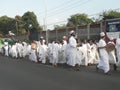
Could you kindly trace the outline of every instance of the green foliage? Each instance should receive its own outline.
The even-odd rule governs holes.
[[[66,25],[55,25],[54,27],[55,31],[57,29],[58,30],[62,30],[66,28]]]
[[[8,31],[11,31],[17,35],[18,34],[24,34],[29,30],[42,30],[42,28],[39,24],[37,20],[37,18],[35,14],[33,13],[35,12],[31,12],[27,11],[29,12],[25,12],[23,16],[16,15],[15,18],[11,18],[7,16],[1,16],[0,19],[0,34],[4,34],[2,35],[8,34]],[[78,25],[86,25],[90,23],[93,23],[93,20],[95,24],[96,22],[98,23],[102,20],[117,18],[120,18],[120,12],[114,10],[110,10],[108,11],[103,11],[103,12],[100,16],[99,14],[99,18],[95,19],[96,18],[92,19],[87,16],[89,15],[82,13],[84,14],[76,14],[71,16],[68,20],[68,21],[67,25],[55,25],[55,27],[53,28],[60,30],[60,29],[64,29],[67,27],[65,26],[72,27],[76,27]]]
[[[114,10],[110,10],[108,11],[103,11],[102,15],[100,15],[104,18],[102,18],[103,20],[108,19],[120,18],[120,12]]]
[[[72,17],[68,19],[68,21],[67,26],[71,26],[84,25],[91,23],[93,23],[92,19],[88,18],[88,15],[83,13],[84,14],[77,14],[70,16]]]
[[[42,28],[43,27],[39,26],[36,15],[32,12],[27,12],[25,13],[24,14],[22,17],[18,15],[15,16],[15,18],[11,18],[6,16],[1,16],[0,19],[0,33],[6,35],[4,34],[8,34],[8,31],[11,31],[17,35],[20,34],[25,34],[27,30],[31,30],[29,29],[33,30],[34,27],[34,30],[42,30]],[[31,25],[33,27],[28,27]]]
[[[24,22],[22,21],[22,17],[18,15],[15,16],[16,26],[16,33],[19,34],[23,34],[23,31],[21,30],[24,30]]]
[[[29,29],[36,28],[34,29],[39,30],[43,29],[39,26],[36,15],[35,16],[34,12],[29,12],[29,11],[23,14],[25,15],[22,16],[22,20],[24,23],[24,28],[27,30],[31,30]]]
[[[22,34],[26,34],[27,33],[25,29],[21,29],[18,31]]]
[[[0,17],[0,31],[3,35],[8,34],[8,31],[13,31],[14,32],[16,28],[15,27],[15,19],[5,16],[1,16],[3,17]]]

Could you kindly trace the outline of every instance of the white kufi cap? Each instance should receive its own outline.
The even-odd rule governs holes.
[[[106,33],[102,32],[100,34],[101,37],[105,36],[105,34]]]
[[[72,30],[71,29],[70,34],[74,33],[74,30]]]

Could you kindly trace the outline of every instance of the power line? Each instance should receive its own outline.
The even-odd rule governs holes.
[[[46,25],[54,25],[54,24],[63,23],[63,22],[67,22],[67,20],[66,21],[59,21],[59,22],[51,23]],[[86,1],[81,3],[77,4],[77,7],[78,5],[82,5],[85,4],[89,2],[89,0]],[[71,10],[70,8],[72,8],[73,9],[73,7],[67,8],[68,10]],[[78,2],[75,2],[78,3]],[[75,8],[74,8],[75,9]],[[47,18],[48,18],[48,17]]]
[[[65,13],[66,10],[66,13],[71,10],[77,9],[76,8],[77,6],[81,6],[91,1],[89,0],[86,1],[81,3],[77,3],[76,6],[68,7],[70,8],[63,9],[60,11],[54,13],[54,15],[50,15],[46,17],[50,18],[48,17],[53,17],[58,14],[60,15]],[[53,13],[52,12],[52,14],[53,14]]]
[[[79,3],[82,5],[88,3],[89,0],[86,1],[82,3]],[[64,13],[60,14],[59,15],[59,16],[63,14],[66,14]],[[54,23],[52,24],[57,24],[55,23]],[[74,9],[76,9],[75,7]],[[66,13],[68,13],[67,11]],[[63,16],[62,18],[64,18]],[[73,8],[72,7],[72,9],[73,9]],[[66,21],[67,23],[67,20]]]
[[[67,1],[59,5],[48,10],[48,12],[51,12],[51,9],[53,11],[57,9],[61,8],[61,6],[65,6],[63,5],[68,4],[68,2],[72,1],[70,0]],[[45,12],[43,11],[39,12],[42,14]]]
[[[80,1],[72,2],[72,3],[69,3],[66,5],[68,7],[68,6],[72,6],[72,7],[66,8],[64,9],[64,7],[60,7],[63,8],[63,9],[61,9],[61,11],[60,10],[57,12],[54,13],[55,15],[49,15],[49,16],[47,16],[47,19],[51,17],[55,17],[55,15],[59,14],[59,17],[60,15],[65,13],[64,11],[66,10],[67,12],[66,13],[69,11],[76,9],[77,6],[80,6],[85,4],[91,1],[89,0],[83,2],[81,1],[81,2]],[[48,15],[48,12],[47,15]],[[65,4],[65,3],[64,4]],[[62,5],[62,4],[61,4]],[[75,6],[76,5],[76,6]],[[60,9],[60,8],[59,8]],[[52,14],[53,14],[53,13]]]
[[[83,1],[80,1],[70,2],[71,0],[70,1],[63,4],[60,4],[62,5],[57,8],[54,8],[48,11],[47,10],[47,15],[50,14],[49,17],[50,15],[53,16],[51,14],[55,13],[54,14],[57,12],[61,12],[60,11],[64,12],[64,10],[68,7],[70,7],[80,3],[81,2]],[[42,12],[41,14],[43,14]]]
[[[62,21],[60,21],[52,23],[47,24],[49,27],[49,25],[53,25],[61,23],[64,23],[68,21],[66,20]],[[92,16],[99,15],[103,12],[98,12],[100,13],[96,13],[88,15],[88,16]],[[115,10],[120,10],[120,8],[116,8],[118,9],[112,9]]]
[[[98,12],[100,13],[91,14],[87,16],[92,16],[99,15],[104,12]],[[113,11],[119,11],[120,9],[120,8],[116,8],[118,9],[112,9]],[[107,11],[108,11],[108,10],[107,9]],[[111,10],[111,9],[110,9],[110,10]]]
[[[72,2],[66,3],[66,6],[65,4],[60,7],[55,9],[56,10],[51,10],[50,13],[57,12],[62,10],[62,11],[66,9],[66,7],[70,7],[80,3],[81,2],[83,1],[75,1],[77,2]]]
[[[68,21],[66,20],[62,21],[60,21],[52,23],[46,24],[49,26],[50,25],[54,25],[59,23],[63,23],[64,21],[64,23]]]

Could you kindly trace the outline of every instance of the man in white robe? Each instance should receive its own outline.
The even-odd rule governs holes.
[[[87,51],[88,61],[88,65],[89,65],[93,64],[94,56],[92,49],[93,49],[93,43],[91,39],[87,44]]]
[[[14,58],[18,58],[17,45],[16,41],[12,46],[10,50],[11,56]]]
[[[81,60],[83,59],[83,55],[82,57],[83,53],[81,50],[83,50],[81,48],[82,44],[80,40],[78,38],[77,40],[77,53],[76,60],[76,64],[78,67],[79,68],[81,64]]]
[[[48,52],[47,50],[48,55],[49,63],[52,63],[53,59],[52,51],[53,47],[52,49],[53,45],[54,44],[50,43],[48,45]]]
[[[99,45],[98,49],[99,47],[100,60],[98,65],[97,66],[97,70],[98,68],[103,70],[106,75],[109,74],[110,69],[109,62],[109,58],[108,53],[106,49],[105,35],[104,32],[102,32],[100,33],[101,39],[99,41]]]
[[[93,63],[95,64],[99,64],[98,63],[100,59],[99,58],[98,48],[98,45],[95,39],[93,42],[92,48],[92,52],[93,52],[94,59]]]
[[[83,56],[84,57],[81,61],[81,64],[87,66],[88,66],[88,50],[87,46],[87,42],[86,38],[83,42],[82,46]]]
[[[27,43],[23,41],[22,44],[23,44],[22,57],[24,58],[27,54]]]
[[[63,36],[63,38],[61,50],[61,54],[59,59],[59,63],[66,63],[66,59],[67,55],[66,54],[67,42],[67,37],[65,36]]]
[[[71,35],[69,39],[69,50],[68,54],[69,52],[69,57],[67,63],[69,65],[73,67],[76,65],[76,61],[77,53],[77,43],[75,37],[75,32],[73,31],[70,32]]]
[[[20,40],[17,44],[17,47],[18,57],[22,58],[22,53],[23,49],[24,49],[21,41]]]
[[[38,57],[39,61],[43,63],[44,65],[46,63],[46,59],[47,51],[47,46],[45,44],[44,40],[42,39],[41,38],[40,43],[38,47]]]
[[[37,45],[36,41],[33,40],[31,43],[31,48],[29,56],[29,58],[31,61],[38,62],[37,57]]]
[[[9,41],[5,40],[4,45],[4,54],[5,56],[9,56],[9,47],[8,42]]]
[[[56,67],[58,63],[58,58],[59,46],[57,42],[57,41],[54,43],[53,44],[52,51],[53,59],[52,63],[54,67],[55,66]]]

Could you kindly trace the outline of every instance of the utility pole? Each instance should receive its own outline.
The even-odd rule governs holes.
[[[18,21],[16,19],[16,25],[17,37],[18,35]]]
[[[90,39],[90,22],[87,26],[87,39]]]
[[[48,44],[48,36],[47,25],[47,21],[46,23],[47,19],[47,9],[46,0],[44,0],[45,11],[44,24],[44,29],[46,32],[46,44]]]

